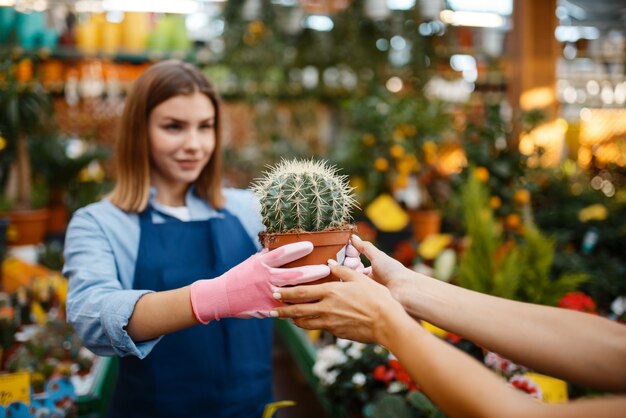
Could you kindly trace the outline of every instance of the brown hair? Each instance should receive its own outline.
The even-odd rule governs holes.
[[[150,181],[150,167],[148,119],[153,109],[164,101],[179,95],[188,95],[199,92],[207,96],[215,108],[215,148],[211,157],[195,182],[195,189],[197,194],[208,201],[215,208],[221,208],[225,205],[221,189],[222,173],[222,166],[219,101],[218,94],[196,66],[177,60],[166,60],[153,65],[144,71],[135,81],[126,99],[117,140],[115,160],[117,183],[109,197],[113,204],[126,211],[142,212],[146,207],[149,199]]]

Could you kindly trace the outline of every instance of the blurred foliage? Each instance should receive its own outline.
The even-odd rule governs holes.
[[[9,193],[8,198],[16,208],[25,210],[33,209],[32,182],[30,160],[28,153],[28,140],[31,135],[41,132],[48,124],[52,108],[50,98],[35,73],[39,68],[39,61],[34,57],[25,58],[14,52],[17,45],[14,31],[9,36],[7,41],[0,44],[0,143],[0,189],[4,192]]]
[[[566,272],[554,274],[554,258],[556,241],[546,236],[535,226],[529,222],[520,230],[518,235],[507,239],[502,230],[502,226],[494,220],[493,211],[487,204],[487,189],[478,179],[473,171],[462,191],[462,203],[464,210],[464,219],[470,246],[462,255],[459,270],[458,283],[462,286],[476,291],[506,298],[547,305],[556,305],[562,296],[579,288],[589,277],[583,272]]]
[[[484,293],[511,299],[514,297],[520,285],[520,253],[514,242],[504,240],[501,231],[494,218],[493,213],[487,203],[487,193],[474,172],[470,170],[470,175],[462,190],[461,199],[466,230],[470,241],[469,246],[461,257],[458,278],[458,283],[463,287]]]
[[[410,176],[417,177],[422,185],[428,186],[436,173],[434,166],[436,162],[438,145],[446,139],[451,120],[443,103],[431,100],[413,92],[393,93],[381,87],[368,96],[358,97],[344,102],[343,112],[345,127],[342,133],[344,137],[340,144],[334,147],[334,157],[345,169],[347,173],[363,182],[357,189],[361,203],[367,204],[383,192],[390,192],[407,187]]]
[[[30,153],[33,166],[37,168],[35,175],[44,180],[50,189],[66,188],[70,183],[78,177],[79,173],[95,160],[103,161],[109,158],[111,152],[108,147],[100,144],[90,143],[76,138],[72,139],[50,129],[46,134],[33,138],[30,142]],[[80,149],[72,151],[73,146]]]
[[[609,312],[611,302],[620,295],[626,295],[626,258],[626,190],[619,183],[619,178],[614,171],[606,170],[590,174],[583,171],[572,161],[566,160],[558,170],[544,170],[533,172],[533,180],[537,190],[532,199],[534,217],[538,226],[556,239],[555,269],[556,273],[585,273],[590,279],[582,288],[594,298],[600,310],[605,313]],[[599,190],[591,188],[592,178],[596,181],[613,181],[618,192],[610,198]]]

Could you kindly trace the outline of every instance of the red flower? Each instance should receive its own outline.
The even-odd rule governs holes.
[[[407,241],[400,241],[394,248],[392,257],[406,266],[411,265],[417,253],[415,248]]]
[[[559,302],[559,307],[564,308],[570,309],[583,312],[592,313],[596,313],[596,307],[595,303],[591,297],[580,291],[570,292],[564,295]]]
[[[511,378],[509,382],[513,387],[526,393],[537,399],[542,399],[543,395],[540,389],[537,384],[532,381],[532,380],[525,376],[518,375]]]
[[[394,373],[396,380],[403,383],[407,385],[409,390],[416,390],[416,385],[408,374],[404,369],[398,360],[394,359],[390,359],[389,363]]]
[[[390,359],[389,362],[389,366],[395,371],[401,370],[402,368],[399,361],[396,359]]]
[[[394,373],[391,369],[387,369],[384,365],[380,365],[375,368],[373,372],[373,376],[375,380],[381,381],[387,384],[390,382],[393,377]]]

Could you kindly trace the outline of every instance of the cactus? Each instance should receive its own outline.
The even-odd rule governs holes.
[[[329,165],[326,161],[306,160],[283,160],[264,174],[262,178],[256,179],[251,188],[259,198],[261,205],[261,212],[267,233],[308,232],[347,228],[352,220],[350,212],[357,205],[353,195],[353,188],[349,186],[347,176],[339,175],[336,167]]]

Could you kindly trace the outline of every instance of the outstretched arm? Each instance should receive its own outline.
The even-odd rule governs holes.
[[[272,309],[281,304],[272,295],[281,286],[298,284],[320,279],[329,275],[329,268],[325,265],[312,265],[288,268],[281,268],[281,266],[309,254],[313,249],[313,245],[307,241],[284,245],[272,251],[255,254],[217,278],[196,281],[189,286],[172,290],[145,294],[137,302],[127,328],[128,333],[134,341],[144,341],[194,325],[228,317],[245,318],[259,318],[268,317]]]
[[[475,292],[442,282],[408,270],[369,243],[353,237],[352,244],[372,262],[374,278],[385,285],[411,316],[428,321],[448,331],[453,332],[516,362],[549,375],[601,389],[616,391],[626,391],[626,327],[622,325],[600,317],[569,310],[507,300]]]
[[[279,289],[282,301],[294,304],[277,308],[280,316],[293,318],[297,325],[307,329],[327,329],[338,336],[365,342],[377,342],[386,346],[399,360],[412,378],[433,401],[450,417],[516,418],[528,417],[581,418],[593,415],[614,418],[620,417],[626,407],[626,396],[579,401],[568,404],[556,405],[542,404],[515,390],[471,357],[433,336],[418,325],[404,310],[385,287],[356,272],[351,271],[344,267],[332,267],[331,272],[344,281],[311,286]],[[313,303],[302,303],[312,300],[318,301]]]

